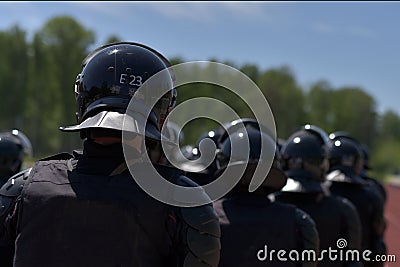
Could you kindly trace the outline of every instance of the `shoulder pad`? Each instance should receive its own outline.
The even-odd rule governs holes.
[[[177,180],[177,185],[189,187],[194,187],[201,186],[189,178],[183,175],[180,175],[178,179]]]
[[[11,177],[0,189],[0,223],[2,219],[1,217],[9,211],[13,204],[15,198],[20,195],[24,185],[31,171],[31,168],[28,169],[20,172]]]
[[[300,182],[299,182],[295,180],[290,177],[287,180],[286,184],[281,190],[281,191],[288,192],[303,192],[304,190]]]
[[[203,185],[208,184],[214,181],[215,179],[212,174],[211,176],[210,174],[203,172],[197,172],[185,171],[185,176],[187,177],[196,183],[200,185]]]
[[[58,160],[67,160],[75,157],[71,154],[66,152],[63,152],[61,153],[47,157],[41,159],[38,161]]]
[[[187,244],[190,251],[185,260],[184,266],[217,266],[219,262],[220,250],[221,249],[220,238],[221,234],[219,220],[216,213],[211,205],[204,205],[204,206],[185,208],[181,208],[181,212],[183,219],[189,227],[187,233]],[[193,265],[196,261],[198,264]]]
[[[348,177],[343,173],[339,170],[335,170],[327,174],[326,179],[329,181],[340,182],[344,182],[351,183],[351,181],[349,177]]]
[[[189,253],[186,257],[183,264],[183,267],[204,267],[217,266],[215,265],[209,265],[209,264],[204,262],[200,260],[194,255],[191,253]]]
[[[338,205],[341,205],[343,208],[344,206],[349,207],[349,205],[352,209],[356,209],[354,205],[350,200],[345,197],[338,195],[331,196],[336,199],[337,199]]]
[[[173,192],[173,198],[177,201],[181,203],[181,206],[190,207],[194,205],[192,204],[199,203],[204,203],[208,204],[212,203],[212,201],[207,193],[205,192],[204,187],[201,186],[192,180],[187,177],[183,175],[179,175],[173,182],[175,184],[182,187],[192,187],[193,189],[192,194],[191,192],[193,199],[186,203],[187,199],[182,201],[182,197],[185,199],[187,195],[187,193],[178,190]]]
[[[21,192],[25,182],[27,179],[30,173],[32,168],[30,168],[16,174],[10,178],[9,179],[0,189],[0,196],[10,197],[14,197],[19,196]]]
[[[365,185],[365,181],[360,177],[356,176],[351,176],[351,177],[339,170],[335,170],[331,172],[325,177],[329,181],[335,182],[339,182],[353,184]]]
[[[313,249],[311,250],[317,251],[319,247],[319,234],[315,222],[309,214],[298,208],[296,208],[296,212],[295,215],[297,228],[300,235],[300,241],[304,249]]]
[[[280,190],[286,192],[308,193],[323,193],[324,191],[321,185],[321,183],[315,180],[298,179],[298,178],[295,179],[291,177],[290,176],[287,180],[286,185]]]
[[[214,209],[211,205],[203,205],[205,206],[193,207],[189,207],[181,208],[181,213],[184,220],[189,226],[200,231],[200,232],[218,237],[220,237],[220,233],[219,220],[217,215]]]
[[[177,168],[170,166],[163,165],[161,164],[157,164],[153,163],[154,168],[165,178],[168,179],[175,179],[184,173],[183,172],[183,171]]]

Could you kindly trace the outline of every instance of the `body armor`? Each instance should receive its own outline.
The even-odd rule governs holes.
[[[21,208],[19,214],[15,247],[14,266],[188,266],[217,266],[219,259],[219,223],[211,205],[207,205],[194,208],[180,208],[164,204],[147,195],[135,182],[127,171],[112,176],[81,173],[75,169],[76,163],[72,157],[65,159],[65,157],[55,156],[35,164],[25,182],[20,196]],[[169,180],[175,180],[178,185],[193,186],[193,182],[185,177],[177,170],[171,168],[160,171],[169,175]],[[7,211],[13,210],[7,207]]]
[[[214,207],[219,216],[221,227],[221,254],[220,267],[233,266],[265,266],[269,264],[273,266],[316,266],[309,262],[304,263],[292,261],[280,261],[275,255],[271,255],[272,250],[278,251],[282,249],[288,252],[291,250],[311,249],[316,251],[318,246],[318,237],[316,232],[314,223],[307,214],[303,212],[299,215],[299,210],[293,206],[275,202],[269,202],[266,197],[247,195],[238,195],[218,200],[214,203]],[[261,261],[257,256],[266,257]]]

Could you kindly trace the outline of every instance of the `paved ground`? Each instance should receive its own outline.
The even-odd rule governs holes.
[[[387,245],[388,253],[396,256],[396,262],[387,262],[386,266],[391,267],[400,267],[400,185],[386,184],[386,188],[388,196],[387,203],[385,209],[385,217],[387,221],[387,228],[385,234],[385,240]]]

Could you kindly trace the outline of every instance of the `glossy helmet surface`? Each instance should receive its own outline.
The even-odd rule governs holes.
[[[329,138],[333,141],[334,140],[340,140],[347,139],[351,141],[352,143],[356,144],[361,152],[363,164],[363,168],[366,170],[372,169],[371,168],[369,164],[369,150],[367,145],[360,143],[357,139],[347,132],[345,131],[336,131],[329,134]]]
[[[20,140],[13,136],[1,134],[0,137],[0,186],[7,181],[8,177],[9,178],[20,171],[22,166],[24,153],[24,148]]]
[[[7,137],[12,139],[16,141],[15,142],[21,145],[23,149],[24,155],[25,156],[32,157],[33,155],[33,150],[31,142],[27,136],[20,130],[16,129],[13,129],[10,131],[0,133],[0,136],[3,137]]]
[[[141,130],[137,127],[127,130],[158,140],[162,137],[160,132],[166,117],[174,106],[176,101],[176,91],[173,86],[174,80],[173,73],[167,69],[170,65],[167,59],[153,49],[141,44],[128,42],[120,42],[106,45],[95,50],[85,58],[82,64],[82,71],[78,74],[75,85],[75,95],[77,106],[76,118],[78,125],[59,128],[63,131],[80,131],[92,128],[102,128],[118,130],[122,130],[125,112],[129,109],[134,109],[129,113],[131,125],[146,125],[146,131]],[[140,89],[140,96],[138,91],[151,77],[161,72],[151,84],[151,89],[146,87]],[[159,92],[161,98],[154,100]],[[131,103],[133,96],[135,101]],[[154,106],[149,104],[155,102]],[[147,119],[145,114],[149,114]]]
[[[265,127],[257,125],[245,119],[243,124],[246,126],[246,122],[248,123],[246,128],[240,127],[232,132],[228,130],[230,133],[229,137],[225,138],[220,145],[220,152],[217,158],[218,165],[221,170],[227,167],[239,165],[247,165],[246,171],[240,182],[241,185],[248,186],[250,183],[253,175],[258,164],[268,164],[272,161],[272,165],[268,173],[266,173],[264,181],[261,185],[261,188],[272,188],[274,192],[280,190],[286,183],[287,178],[280,167],[280,153],[277,148],[277,144],[273,137],[271,137],[269,132],[261,131],[259,129],[265,129]],[[235,126],[236,122],[230,125]],[[274,154],[270,152],[274,150]]]
[[[326,131],[319,127],[315,125],[311,124],[304,124],[293,131],[291,135],[296,135],[300,132],[306,132],[314,135],[320,140],[321,144],[323,144],[328,147],[331,145],[330,138],[326,132]]]
[[[240,118],[224,124],[218,130],[218,135],[213,139],[217,139],[216,140],[217,147],[221,147],[222,143],[227,140],[231,133],[232,133],[245,129],[253,129],[268,134],[272,139],[273,137],[272,132],[265,126],[259,124],[257,120],[252,118]]]
[[[360,148],[360,144],[354,140],[350,138],[344,137],[337,137],[332,139],[332,145],[329,150],[330,167],[334,169],[334,168],[342,166],[345,167],[350,167],[358,172],[357,168],[359,168],[363,161],[363,154]]]
[[[306,171],[310,176],[310,178],[320,181],[324,181],[329,167],[328,164],[327,151],[329,144],[323,136],[318,132],[301,129],[293,134],[286,140],[281,149],[282,159],[282,169],[285,171],[299,170]]]

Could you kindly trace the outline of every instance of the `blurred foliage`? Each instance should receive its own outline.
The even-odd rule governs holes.
[[[400,173],[400,140],[390,139],[389,140],[385,140],[381,142],[379,146],[377,146],[371,155],[372,166],[373,168],[371,172],[372,176],[380,180],[386,179],[388,175],[392,174],[397,175]]]
[[[31,42],[27,41],[26,32],[17,25],[0,32],[0,97],[2,101],[0,108],[0,128],[4,131],[17,128],[23,131],[30,139],[33,145],[35,158],[78,148],[83,144],[78,133],[63,133],[58,130],[59,126],[74,124],[76,108],[74,92],[75,77],[81,71],[81,62],[92,49],[95,42],[95,33],[81,25],[71,17],[60,16],[51,18],[35,33]],[[227,61],[223,63],[236,68],[246,74],[259,87],[266,98],[274,115],[278,137],[284,140],[292,130],[305,123],[317,125],[329,133],[338,130],[347,131],[361,142],[369,146],[371,153],[371,162],[376,176],[383,177],[388,173],[397,173],[400,168],[400,116],[391,110],[381,114],[377,113],[375,100],[360,87],[349,87],[333,88],[328,81],[317,81],[308,88],[303,88],[297,83],[296,78],[288,66],[264,70],[253,64],[247,64],[237,67],[234,62]],[[225,103],[235,110],[240,117],[253,117],[251,110],[238,96],[226,89],[212,84],[199,83],[185,85],[178,88],[178,105],[190,99],[202,96],[217,99]],[[201,135],[218,126],[216,122],[206,118],[188,122],[183,130],[185,138],[183,144],[194,144]],[[117,35],[111,35],[101,45],[122,40]],[[219,75],[217,70],[210,67],[205,70],[209,75]],[[177,57],[171,59],[172,64],[184,63],[184,59]]]

